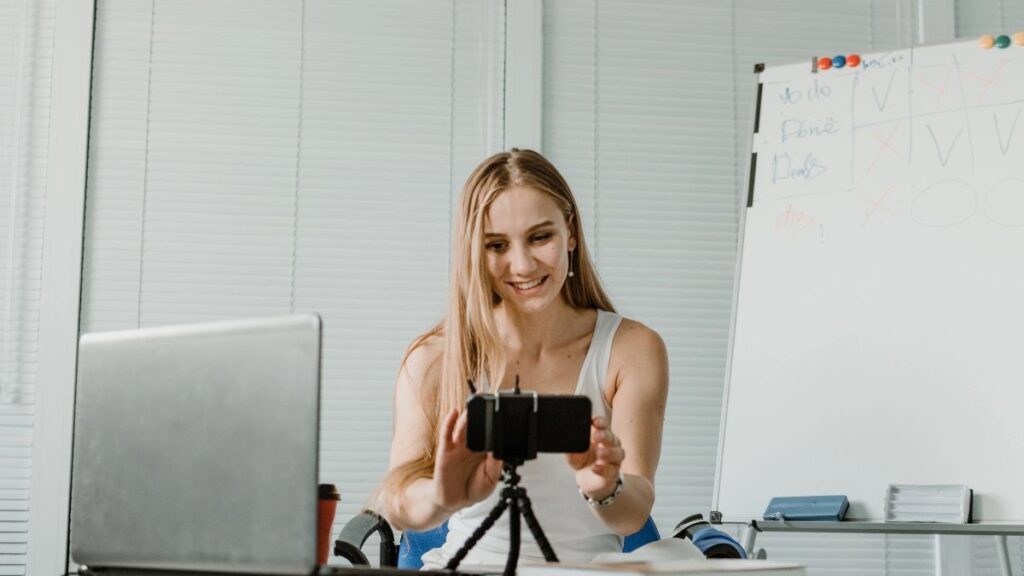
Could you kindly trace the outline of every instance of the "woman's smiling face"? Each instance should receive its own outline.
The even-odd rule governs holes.
[[[575,241],[571,236],[564,215],[556,203],[549,195],[531,188],[517,187],[504,191],[496,197],[489,207],[484,220],[484,242],[487,268],[493,288],[504,302],[524,313],[540,312],[559,299],[568,271],[570,250],[575,249]]]

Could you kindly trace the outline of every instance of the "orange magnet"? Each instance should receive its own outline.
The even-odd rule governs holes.
[[[1024,31],[1015,33],[1012,37],[1013,44],[1019,46],[1024,46]]]
[[[995,44],[995,38],[990,35],[984,35],[979,38],[978,43],[981,48],[986,49],[991,49]]]
[[[818,68],[824,70],[830,69],[833,63],[831,57],[821,57],[818,61]]]
[[[847,56],[846,61],[846,65],[849,67],[857,67],[860,63],[861,59],[858,54],[852,54]]]

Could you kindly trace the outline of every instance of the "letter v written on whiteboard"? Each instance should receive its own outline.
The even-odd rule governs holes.
[[[894,79],[898,70],[893,70],[890,76],[885,92],[884,96],[880,101],[879,98],[878,92],[875,87],[871,87],[875,103],[879,111],[883,111],[886,107],[890,96]]]
[[[998,119],[997,114],[993,111],[993,120],[999,145],[1001,152],[1006,155],[1011,145],[1016,127],[1024,107],[1020,107],[1017,111],[1010,125],[1005,144],[1004,144]]]
[[[963,132],[963,128],[961,128],[953,138],[952,141],[946,150],[945,154],[942,153],[938,140],[930,124],[926,126],[935,146],[939,161],[944,168],[947,164],[952,151],[955,146],[957,141]]]

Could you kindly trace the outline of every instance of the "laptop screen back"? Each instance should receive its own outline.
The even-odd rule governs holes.
[[[91,567],[122,567],[237,572],[304,572],[316,565],[316,533],[320,319],[312,314],[284,317],[90,334],[80,339],[72,480],[71,555],[76,563]]]

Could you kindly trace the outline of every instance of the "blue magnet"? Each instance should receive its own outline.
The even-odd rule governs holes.
[[[837,55],[832,58],[832,64],[834,68],[843,68],[846,64],[846,57],[842,55]]]

